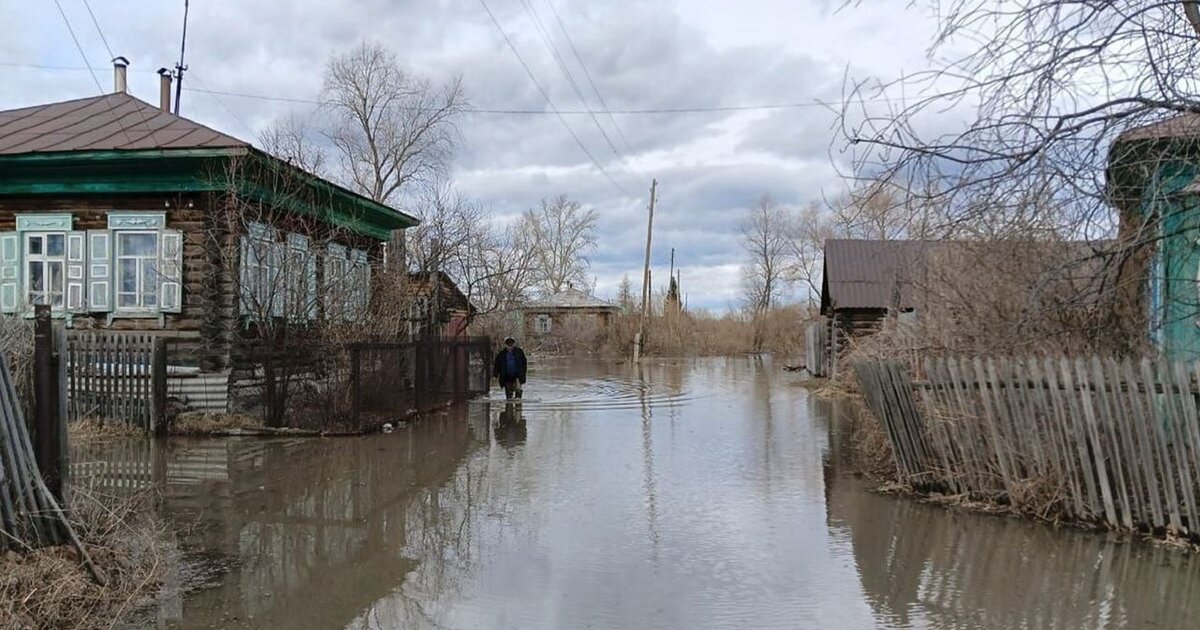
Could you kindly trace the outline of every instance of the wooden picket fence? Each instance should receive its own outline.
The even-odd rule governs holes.
[[[133,423],[152,433],[161,428],[166,404],[166,347],[163,338],[141,333],[91,332],[74,332],[67,337],[66,383],[68,419],[72,422],[87,418]]]
[[[859,362],[854,367],[872,413],[880,420],[891,444],[900,478],[917,487],[932,487],[1020,504],[1037,500],[1059,518],[1105,523],[1112,528],[1144,529],[1194,535],[1200,532],[1200,364],[1091,357],[1087,358],[938,358],[923,362],[924,380],[913,381],[906,365],[898,362]]]

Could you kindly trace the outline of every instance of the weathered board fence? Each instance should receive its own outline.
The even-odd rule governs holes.
[[[163,338],[141,333],[95,332],[79,331],[68,334],[66,344],[66,378],[68,419],[73,422],[84,419],[110,420],[131,423],[153,432],[162,428],[167,398],[167,357],[166,342]]]
[[[939,488],[1035,508],[1062,518],[1104,523],[1113,528],[1146,529],[1192,535],[1200,534],[1200,364],[1091,357],[1086,359],[1012,358],[929,359],[923,365],[924,380],[913,381],[907,367],[899,362],[861,362],[854,365],[870,410],[881,423],[891,444],[900,478],[916,487]]]

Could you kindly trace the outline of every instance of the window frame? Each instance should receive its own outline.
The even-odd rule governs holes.
[[[32,265],[37,262],[42,268],[43,278],[54,278],[49,270],[52,263],[58,263],[60,288],[57,292],[58,302],[51,300],[49,304],[52,311],[65,311],[67,302],[67,287],[68,231],[54,230],[27,230],[20,232],[21,262],[21,299],[27,307],[45,303],[34,299],[34,290],[32,284]],[[53,255],[49,253],[49,239],[52,235],[62,238],[61,254]],[[36,254],[32,253],[31,248],[33,238],[41,239],[42,251]],[[38,291],[42,300],[55,293],[52,288]]]
[[[116,314],[140,313],[152,313],[157,314],[161,312],[161,284],[159,267],[162,230],[154,228],[109,229],[112,240],[110,244],[112,265],[113,297],[112,312]],[[132,255],[122,255],[122,237],[138,235],[152,235],[154,245],[150,254]],[[136,261],[135,290],[132,295],[137,296],[137,304],[133,306],[123,305],[122,296],[131,294],[123,289],[123,263],[128,260]],[[147,306],[144,297],[148,294],[144,285],[146,280],[143,274],[143,263],[148,260],[153,264],[153,276],[151,284],[155,304]]]

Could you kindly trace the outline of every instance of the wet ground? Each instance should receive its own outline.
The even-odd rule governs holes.
[[[75,451],[75,463],[94,483],[160,489],[181,550],[167,584],[176,593],[148,615],[144,627],[333,629],[436,628],[1190,628],[1200,623],[1200,559],[1169,550],[1015,520],[955,512],[869,492],[842,465],[846,434],[832,405],[814,400],[792,375],[748,358],[657,362],[642,366],[580,361],[545,366],[531,377],[522,406],[480,401],[388,435],[339,439],[138,441]]]

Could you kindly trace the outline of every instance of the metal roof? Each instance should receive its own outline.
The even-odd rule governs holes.
[[[899,291],[900,308],[913,308],[911,275],[933,242],[927,241],[907,241],[831,239],[825,242],[823,271],[822,312],[829,308],[844,309],[866,308],[871,309],[884,309],[894,304],[895,292]]]
[[[584,292],[573,288],[569,288],[564,291],[535,300],[526,305],[526,309],[548,308],[553,309],[591,309],[608,310],[617,309],[615,305]]]
[[[1200,114],[1188,113],[1182,113],[1159,121],[1143,125],[1126,130],[1118,135],[1117,142],[1125,142],[1129,141],[1177,138],[1200,138]]]
[[[114,93],[100,96],[46,104],[0,112],[0,155],[82,151],[217,148],[250,148],[249,143],[212,129],[194,121],[164,112],[157,107],[125,93]]]

